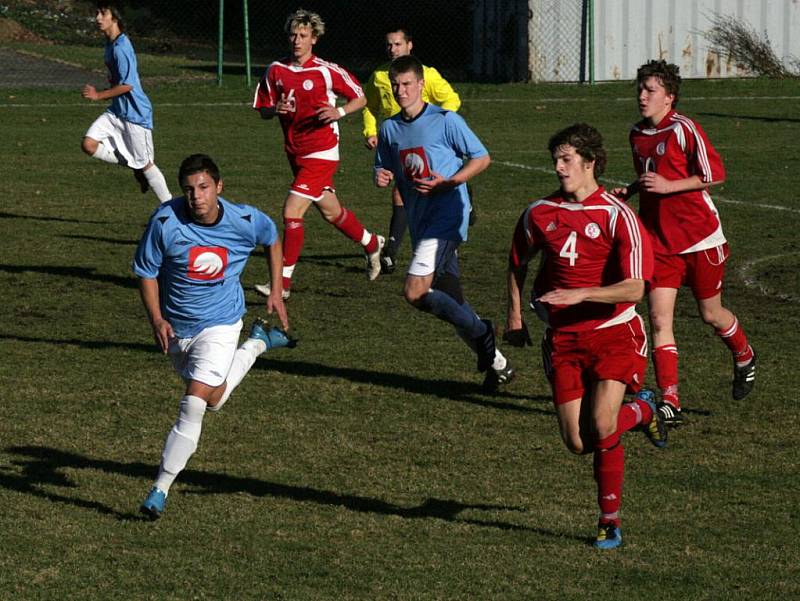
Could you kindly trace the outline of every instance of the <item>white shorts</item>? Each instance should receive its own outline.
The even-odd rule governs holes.
[[[86,137],[108,144],[124,158],[126,166],[135,169],[142,169],[148,164],[154,162],[154,149],[151,129],[121,119],[112,113],[106,111],[97,118],[86,133]]]
[[[459,242],[434,238],[427,238],[421,240],[413,246],[411,260],[407,271],[408,275],[423,277],[434,273],[438,276],[445,272],[452,272],[457,278],[459,275],[457,253]]]
[[[186,381],[193,380],[215,387],[225,382],[232,363],[234,354],[237,348],[239,337],[243,323],[240,319],[236,324],[216,326],[205,329],[192,338],[174,338],[170,341],[169,354],[176,372]]]

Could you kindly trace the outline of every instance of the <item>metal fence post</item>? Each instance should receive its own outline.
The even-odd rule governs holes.
[[[218,32],[218,42],[217,65],[217,74],[218,86],[222,87],[223,77],[223,50],[224,34],[223,30],[224,22],[224,0],[219,0]]]
[[[246,84],[249,89],[251,86],[251,59],[250,50],[249,27],[248,0],[243,0],[243,11],[244,33],[245,52],[246,74]]]
[[[588,40],[588,63],[589,81],[590,85],[595,85],[594,59],[594,24],[593,20],[594,12],[594,4],[593,0],[587,0],[588,2],[587,18]]]

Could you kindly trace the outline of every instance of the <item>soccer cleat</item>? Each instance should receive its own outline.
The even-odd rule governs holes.
[[[160,489],[154,486],[150,491],[142,504],[140,508],[140,512],[148,517],[152,520],[156,520],[160,517],[164,510],[167,496],[167,494]]]
[[[264,284],[258,284],[254,286],[255,291],[259,294],[265,297],[269,296],[271,292],[271,285],[268,283]],[[289,289],[284,289],[281,296],[283,300],[287,300],[290,296],[291,293]]]
[[[365,253],[366,269],[366,273],[369,280],[372,281],[376,279],[381,273],[381,253],[385,244],[385,239],[383,236],[377,235],[377,246],[375,251],[370,253]]]
[[[296,344],[295,340],[289,338],[285,331],[277,327],[270,328],[265,320],[257,317],[252,324],[249,337],[264,341],[268,349],[287,347],[293,348]]]
[[[676,408],[671,404],[663,401],[656,404],[659,413],[662,415],[664,424],[670,427],[676,428],[684,424],[684,418],[680,408]]]
[[[601,524],[598,527],[598,533],[593,545],[596,549],[613,549],[622,545],[622,539],[621,528],[611,523]]]
[[[482,386],[482,390],[486,393],[495,393],[499,391],[500,387],[507,384],[513,380],[516,374],[508,360],[506,366],[506,367],[499,370],[490,367],[486,372]]]
[[[494,327],[491,321],[487,319],[480,320],[485,324],[487,328],[485,333],[474,339],[476,347],[477,357],[477,370],[480,372],[485,372],[490,369],[494,361],[496,352],[496,345]]]
[[[667,430],[663,414],[657,409],[655,393],[651,390],[647,389],[642,389],[636,394],[635,398],[642,401],[648,405],[652,412],[652,416],[648,423],[642,423],[641,427],[650,442],[658,448],[664,448],[667,444]]]
[[[756,355],[753,348],[753,356],[750,362],[741,367],[737,367],[734,362],[734,376],[732,390],[732,396],[734,400],[742,400],[752,391],[755,382],[756,360]]]
[[[393,257],[387,254],[382,254],[380,258],[381,270],[381,274],[390,274],[394,272],[396,268],[396,263]]]
[[[468,220],[468,226],[471,227],[476,223],[477,219],[477,215],[474,210],[474,208],[471,208],[469,213]]]
[[[150,187],[146,177],[142,169],[134,169],[133,174],[136,180],[140,187],[140,190],[143,194],[149,191]]]

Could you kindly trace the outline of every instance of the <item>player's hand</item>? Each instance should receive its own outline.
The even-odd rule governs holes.
[[[584,288],[575,288],[573,289],[556,289],[546,293],[535,300],[553,305],[574,305],[584,301],[585,300],[586,292]]]
[[[610,190],[610,192],[612,195],[617,197],[624,201],[628,199],[628,187],[618,187]]]
[[[512,329],[506,328],[502,338],[505,342],[512,346],[519,347],[532,346],[532,341],[526,325],[524,321],[522,321],[520,327]]]
[[[448,179],[444,178],[441,174],[431,171],[429,177],[425,178],[414,178],[415,189],[422,195],[429,195],[437,191],[448,189],[453,187]]]
[[[667,194],[672,192],[672,185],[671,181],[660,175],[654,172],[644,172],[639,178],[639,184],[641,188],[648,192],[660,194]]]
[[[316,111],[317,118],[324,124],[329,124],[339,120],[342,116],[336,106],[325,105],[325,106],[318,108]]]
[[[282,290],[276,293],[272,292],[267,299],[267,313],[270,314],[276,313],[281,323],[282,327],[285,332],[288,332],[289,326],[287,311],[282,296]]]
[[[95,87],[87,84],[83,88],[81,93],[82,97],[90,100],[94,101],[98,100],[98,93]]]
[[[164,319],[160,319],[156,320],[151,324],[156,343],[165,355],[168,352],[170,340],[176,336],[170,323]]]
[[[375,150],[377,146],[378,140],[377,136],[370,136],[366,138],[364,143],[367,148],[371,150]]]
[[[288,94],[282,93],[280,98],[276,105],[275,109],[276,113],[281,114],[287,114],[296,111],[296,101],[294,97],[294,89],[291,89]]]
[[[394,176],[393,172],[389,170],[381,168],[377,168],[374,173],[374,181],[376,186],[382,188],[388,187],[393,180]]]

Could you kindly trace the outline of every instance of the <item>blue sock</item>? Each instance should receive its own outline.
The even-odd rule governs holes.
[[[422,309],[453,325],[462,338],[473,339],[484,334],[487,326],[483,323],[468,303],[459,304],[450,295],[435,289],[427,293],[422,301]]]

